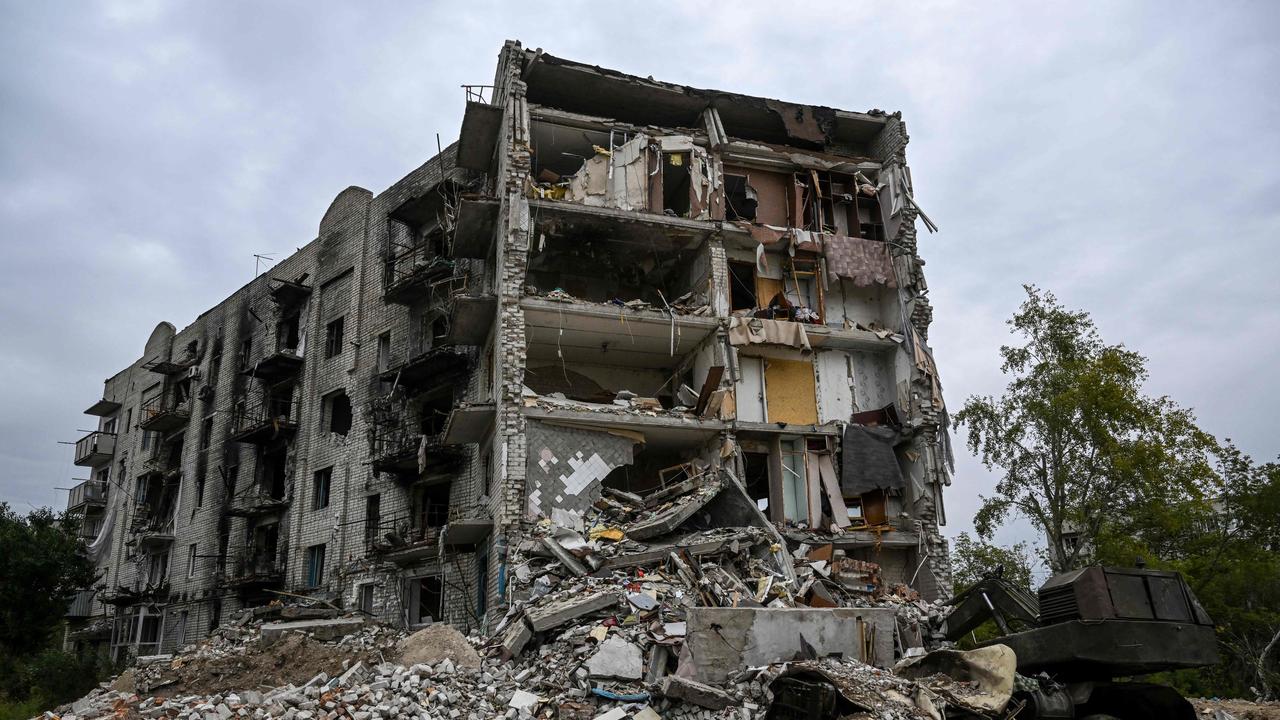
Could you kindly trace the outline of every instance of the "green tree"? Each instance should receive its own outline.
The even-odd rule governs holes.
[[[990,540],[995,530],[1014,514],[1024,516],[1045,536],[1047,562],[1054,573],[1088,564],[1104,528],[1119,528],[1134,510],[1157,502],[1171,505],[1202,498],[1217,477],[1207,455],[1216,448],[1213,438],[1197,428],[1193,414],[1165,397],[1147,397],[1141,387],[1147,376],[1144,357],[1119,345],[1105,344],[1087,312],[1065,309],[1051,293],[1026,285],[1027,298],[1008,323],[1022,343],[1001,347],[1002,371],[1011,378],[1002,397],[970,396],[955,420],[968,428],[968,445],[988,469],[1001,473],[994,496],[984,497],[974,523],[980,537]]]
[[[1006,548],[962,532],[954,540],[951,556],[954,589],[957,595],[976,584],[986,573],[994,571],[998,566],[1003,568],[1003,578],[1018,587],[1031,591],[1033,582],[1032,565],[1032,553],[1028,543],[1022,541]]]
[[[77,518],[57,515],[47,508],[35,510],[23,517],[13,512],[7,504],[0,503],[0,593],[0,693],[15,701],[34,699],[51,705],[71,698],[61,696],[70,681],[78,687],[87,680],[90,687],[96,678],[93,674],[76,672],[65,682],[57,679],[63,673],[47,671],[51,668],[79,667],[79,661],[53,649],[71,597],[77,590],[91,586],[95,580],[93,564],[84,556],[82,543],[76,534]]]
[[[12,511],[6,503],[0,503],[0,576],[5,579],[0,584],[0,648],[9,657],[29,656],[46,648],[65,617],[69,598],[78,590],[91,586],[95,579],[93,565],[82,552],[82,544],[76,533],[76,519],[57,515],[47,508],[36,509],[24,517]]]

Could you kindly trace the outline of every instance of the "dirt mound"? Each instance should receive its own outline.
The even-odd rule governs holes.
[[[412,634],[401,643],[401,664],[408,666],[420,663],[434,665],[446,659],[451,660],[457,666],[477,668],[481,666],[481,658],[469,641],[460,632],[450,625],[438,623]]]
[[[1205,699],[1198,698],[1190,700],[1201,717],[1207,720],[1216,720],[1215,711],[1224,711],[1237,720],[1280,720],[1280,702],[1256,702],[1240,699]]]
[[[246,646],[244,653],[217,657],[177,658],[150,683],[148,688],[139,687],[138,691],[162,696],[223,693],[232,690],[250,690],[276,687],[291,683],[301,685],[322,671],[334,675],[340,673],[344,668],[360,660],[371,660],[348,650],[320,643],[300,634],[289,634],[277,642],[261,648],[257,644]]]

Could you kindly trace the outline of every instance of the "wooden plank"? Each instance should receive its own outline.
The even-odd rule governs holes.
[[[712,392],[718,388],[725,370],[724,366],[711,366],[701,388],[697,402],[694,409],[695,415],[702,416],[706,408]]]

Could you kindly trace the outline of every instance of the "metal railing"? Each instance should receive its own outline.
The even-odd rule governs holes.
[[[141,409],[140,425],[145,429],[148,424],[157,421],[168,418],[179,420],[189,419],[191,412],[191,399],[188,397],[180,400],[171,393],[166,393],[161,395],[144,398]]]
[[[265,549],[259,549],[252,545],[228,548],[226,557],[219,559],[215,572],[218,581],[225,584],[239,584],[255,581],[273,581],[283,579],[287,569],[287,554],[283,548],[273,554]]]
[[[251,405],[238,404],[232,411],[231,430],[232,435],[270,425],[282,429],[295,427],[298,420],[299,402],[290,398],[266,397]]]
[[[86,464],[98,464],[109,459],[114,455],[116,443],[116,434],[100,431],[90,433],[76,442],[75,449],[75,464],[79,465]]]
[[[85,480],[72,488],[69,492],[67,509],[72,510],[88,503],[106,503],[106,483],[99,481]]]

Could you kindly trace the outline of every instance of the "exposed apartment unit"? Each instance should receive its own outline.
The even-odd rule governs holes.
[[[205,634],[231,612],[291,593],[314,596],[406,626],[445,621],[467,628],[492,629],[516,597],[512,559],[546,523],[588,534],[592,510],[613,496],[656,497],[676,485],[723,482],[790,548],[831,544],[851,557],[879,564],[883,578],[937,598],[950,592],[941,491],[950,483],[946,412],[928,338],[931,311],[917,246],[917,220],[932,228],[913,198],[905,125],[898,114],[853,112],[661,83],[562,59],[509,42],[501,50],[492,86],[469,86],[460,140],[379,194],[355,186],[338,193],[310,242],[180,330],[161,321],[133,364],[112,376],[88,412],[100,426],[76,445],[75,462],[90,474],[70,495],[101,578],[74,601],[69,642],[118,656],[163,653]],[[715,528],[716,515],[695,511],[683,521]]]

